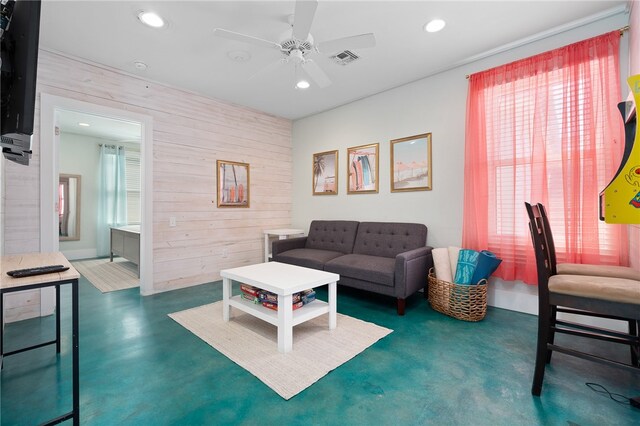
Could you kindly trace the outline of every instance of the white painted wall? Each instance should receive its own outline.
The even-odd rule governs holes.
[[[80,241],[61,241],[59,245],[61,252],[69,259],[91,258],[96,256],[96,229],[97,207],[97,179],[99,155],[98,143],[113,143],[112,141],[70,133],[60,132],[59,174],[75,174],[81,176],[80,217]]]
[[[467,87],[466,75],[559,47],[623,27],[628,21],[628,15],[621,14],[507,51],[323,113],[295,121],[293,128],[293,154],[294,172],[292,225],[307,230],[312,219],[341,219],[419,222],[429,226],[428,244],[437,247],[461,244],[463,203],[463,176],[473,170],[464,170],[464,152]],[[418,134],[432,132],[433,172],[433,190],[424,192],[391,193],[389,185],[390,163],[389,140]],[[378,194],[346,195],[347,173],[346,155],[348,147],[380,142],[380,189]],[[510,309],[533,313],[537,312],[537,291],[535,287],[516,282],[502,282],[494,279],[490,285],[489,304]],[[312,196],[312,153],[339,149],[339,194],[335,196]],[[626,76],[628,51],[626,37],[622,41],[621,79]]]

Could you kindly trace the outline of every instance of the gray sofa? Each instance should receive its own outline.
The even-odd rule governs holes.
[[[428,270],[433,264],[431,252],[432,247],[426,246],[427,228],[424,224],[411,223],[316,220],[311,223],[307,237],[273,241],[272,252],[274,261],[333,272],[341,276],[337,284],[395,297],[398,315],[404,315],[405,307],[405,299],[427,285]]]

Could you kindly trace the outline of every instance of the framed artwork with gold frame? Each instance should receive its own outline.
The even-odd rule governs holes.
[[[432,190],[431,132],[417,135],[393,140],[390,141],[391,174],[391,192],[399,192]]]
[[[250,204],[250,169],[249,164],[222,160],[217,160],[216,172],[217,180],[217,207],[233,207],[248,208]]]
[[[314,195],[338,195],[338,150],[332,150],[334,151],[329,151],[313,154],[312,193]]]
[[[378,193],[379,183],[378,175],[379,165],[379,143],[365,145],[348,148],[347,163],[347,194],[373,193]]]

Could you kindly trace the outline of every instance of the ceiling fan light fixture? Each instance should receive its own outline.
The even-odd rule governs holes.
[[[162,17],[155,13],[151,12],[141,11],[138,15],[138,19],[144,24],[151,27],[156,28],[160,28],[165,26],[165,22]]]
[[[304,80],[299,80],[296,84],[296,88],[299,89],[306,89],[310,87],[310,83],[308,81]]]
[[[434,19],[424,25],[424,31],[432,33],[437,32],[441,30],[445,27],[446,23],[444,20],[440,19]]]

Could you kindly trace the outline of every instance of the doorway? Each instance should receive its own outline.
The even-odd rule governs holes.
[[[93,117],[112,128],[119,126],[114,123],[124,123],[122,127],[137,127],[139,131],[139,166],[140,174],[138,199],[140,216],[139,260],[140,294],[145,295],[153,294],[152,236],[152,187],[153,183],[152,170],[153,149],[152,128],[152,117],[144,115],[86,102],[41,93],[40,177],[41,189],[41,225],[40,230],[41,252],[60,251],[60,215],[59,182],[61,158],[60,128],[68,129],[73,123],[86,122],[79,119],[84,116]],[[131,137],[114,134],[112,140],[119,140],[131,148],[133,141],[123,141]]]

